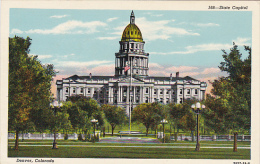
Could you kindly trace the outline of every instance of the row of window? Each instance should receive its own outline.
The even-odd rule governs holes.
[[[164,99],[162,98],[158,99],[156,98],[155,97],[153,102],[158,102],[163,103],[164,101]],[[145,101],[143,102],[148,103],[149,103],[149,97],[145,97]],[[122,101],[125,102],[126,102],[127,98],[126,96],[123,96]],[[138,103],[139,103],[139,97],[135,97],[135,102]],[[114,103],[117,103],[117,98],[114,98]],[[166,103],[169,103],[169,98],[166,98]],[[131,102],[134,102],[133,98],[132,100],[131,98]]]
[[[131,44],[124,43],[126,44],[121,44],[121,48],[120,46],[121,50],[123,50],[126,49],[124,50],[129,49],[138,49],[143,50],[144,48],[144,44],[139,44],[129,43]]]
[[[186,91],[187,94],[191,94],[191,89],[187,89],[187,93]],[[193,90],[195,91],[194,94],[198,94],[198,89]],[[183,94],[183,89],[180,89],[180,94]]]
[[[76,87],[73,87],[72,89],[72,93],[76,93]],[[80,89],[80,93],[83,93],[84,92],[84,88],[82,86]],[[69,89],[68,86],[65,90],[66,93],[69,93]],[[98,92],[101,94],[104,92],[102,90]],[[87,93],[90,93],[90,89],[88,89]],[[94,90],[94,94],[98,93],[96,92],[98,91]],[[108,94],[108,90],[106,93]]]
[[[160,94],[163,94],[163,90],[161,89],[155,89],[154,92],[154,94],[157,94],[157,90]],[[73,87],[72,89],[72,93],[76,93],[76,87]],[[146,92],[148,95],[149,91],[149,88],[146,88],[145,90],[145,94]],[[84,92],[84,88],[80,88],[80,93],[83,93]],[[127,92],[127,88],[125,86],[123,89],[123,92]],[[191,94],[191,90],[189,89],[187,89],[187,94]],[[69,88],[67,87],[65,91],[67,93],[69,93]],[[194,94],[198,94],[198,89],[193,90],[195,91]],[[178,93],[183,94],[183,89],[180,89],[180,92]],[[136,91],[138,94],[140,90],[139,89],[138,87]],[[171,90],[166,90],[166,94],[169,94],[169,91]],[[94,94],[97,93],[96,89],[95,91],[94,89]],[[174,90],[172,91],[174,96],[175,93]],[[88,88],[88,93],[90,93],[90,91]],[[117,93],[117,90],[115,90],[115,93]],[[99,92],[102,93],[102,91]],[[108,95],[108,90],[107,93]]]

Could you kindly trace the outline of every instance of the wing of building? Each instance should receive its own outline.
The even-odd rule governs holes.
[[[179,72],[173,77],[171,73],[168,77],[163,77],[149,76],[149,53],[144,52],[144,43],[141,31],[135,23],[135,18],[133,10],[130,17],[130,24],[127,25],[123,32],[120,43],[120,49],[118,53],[115,53],[115,76],[92,76],[91,72],[88,76],[81,76],[75,75],[61,80],[57,80],[56,84],[57,86],[57,101],[65,101],[69,96],[76,95],[82,95],[96,99],[101,104],[110,104],[120,106],[126,109],[128,115],[129,111],[139,104],[154,102],[158,101],[165,104],[172,102],[181,103],[186,99],[190,99],[194,98],[198,100],[203,100],[205,97],[205,93],[207,85],[206,82],[200,82],[200,81],[188,76],[184,77],[179,77]]]

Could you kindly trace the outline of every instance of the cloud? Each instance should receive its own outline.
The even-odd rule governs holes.
[[[251,39],[252,38],[245,38],[239,37],[236,39],[232,41],[235,42],[236,45],[241,46],[247,45],[248,46],[252,44],[249,42]]]
[[[68,58],[70,56],[74,56],[76,55],[72,53],[72,54],[62,56],[65,58]]]
[[[67,15],[52,15],[54,16],[50,16],[50,18],[59,18],[57,19],[63,18],[69,16]]]
[[[43,59],[52,58],[52,55],[38,55],[38,59]]]
[[[146,41],[151,41],[160,39],[161,40],[169,40],[172,36],[173,35],[188,35],[197,36],[201,35],[199,33],[187,31],[186,29],[182,28],[180,28],[172,27],[168,24],[172,22],[172,20],[168,20],[152,21],[147,20],[145,17],[140,17],[142,18],[136,18],[136,24],[140,29],[142,33],[142,35]],[[123,30],[124,30],[125,26],[121,26],[114,28],[115,32],[111,33],[117,35],[121,35]]]
[[[158,17],[162,17],[164,15],[162,14],[154,14],[150,16]]]
[[[114,62],[115,61],[105,61],[107,60],[99,61],[95,60],[95,61],[84,62],[76,61],[62,61],[56,62],[58,63],[54,65],[57,67],[61,67],[76,68],[86,68],[84,67],[99,65],[106,64]]]
[[[197,67],[185,66],[181,66],[177,67],[173,66],[165,69],[168,71],[173,72],[184,72],[193,70],[200,69]]]
[[[202,44],[198,45],[190,46],[185,47],[185,50],[184,51],[180,51],[164,52],[150,52],[150,54],[161,55],[167,55],[184,54],[190,54],[198,52],[207,51],[217,51],[215,50],[220,51],[222,49],[228,49],[232,47],[232,45],[230,44],[220,44],[211,43],[207,44]]]
[[[54,57],[51,55],[41,55],[31,54],[27,54],[30,56],[38,56],[38,59],[43,60],[41,59],[46,59]]]
[[[202,27],[208,27],[221,26],[219,24],[213,23],[191,23],[191,25]]]
[[[203,72],[200,73],[202,74],[209,74],[220,73],[221,72],[219,68],[211,67],[213,68],[205,68]]]
[[[118,19],[118,17],[115,17],[107,19],[107,22],[111,22]]]
[[[31,29],[27,31],[25,31],[25,33],[31,34],[35,33],[38,34],[89,34],[99,32],[97,29],[97,28],[107,26],[107,24],[99,21],[86,22],[71,20],[64,23],[62,23],[50,29]],[[18,32],[23,33],[23,31],[22,31],[18,29],[13,29],[12,32]]]
[[[116,36],[112,37],[99,37],[96,39],[103,40],[115,40],[120,38]]]
[[[138,26],[142,32],[143,34],[143,38],[144,36],[147,41],[155,40],[159,39],[166,40],[172,37],[170,36],[172,35],[188,35],[199,36],[200,34],[198,33],[190,32],[182,28],[178,28],[169,26],[169,23],[172,21],[170,20],[150,21],[145,18],[146,17],[136,18],[136,22]],[[144,29],[143,31],[141,30]]]
[[[103,65],[95,67],[91,69],[89,69],[85,70],[89,73],[92,73],[92,75],[106,75],[106,76],[108,75],[113,76],[115,72],[115,66],[114,64],[111,64],[107,65]]]
[[[10,33],[11,34],[22,34],[24,32],[18,29],[12,29]]]

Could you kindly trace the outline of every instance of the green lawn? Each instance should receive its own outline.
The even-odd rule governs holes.
[[[239,147],[250,147],[250,142],[238,142],[238,151],[234,153],[232,148],[202,148],[205,147],[232,147],[233,142],[212,142],[214,141],[201,142],[201,151],[196,153],[195,148],[196,142],[181,142],[165,144],[137,144],[107,143],[93,143],[77,141],[69,140],[66,141],[62,140],[58,140],[58,145],[59,149],[55,150],[51,149],[52,145],[52,140],[26,140],[20,143],[19,151],[14,151],[13,148],[14,144],[14,140],[9,140],[8,155],[10,157],[47,157],[54,158],[52,157],[65,158],[147,158],[170,159],[250,159],[251,149],[239,149]],[[191,148],[177,148],[180,146],[191,146]],[[21,146],[26,145],[28,146]]]

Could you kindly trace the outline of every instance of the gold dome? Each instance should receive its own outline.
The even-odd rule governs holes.
[[[143,40],[142,35],[140,30],[135,24],[135,18],[133,10],[130,16],[130,24],[128,24],[124,30],[122,35],[121,42],[133,41],[138,42],[143,42]]]
[[[131,23],[127,25],[123,32],[121,40],[122,42],[131,41],[139,42],[143,42],[143,40],[141,32],[139,28],[134,24],[131,24]]]

